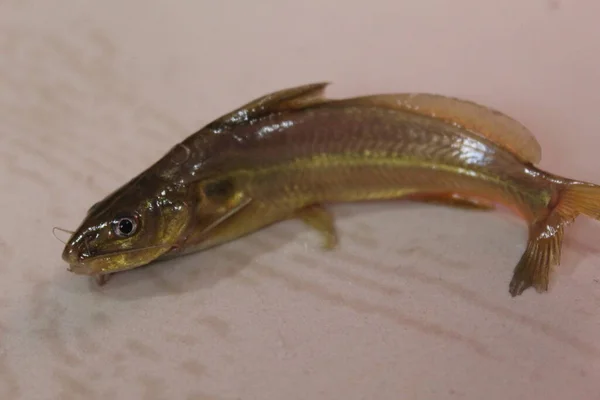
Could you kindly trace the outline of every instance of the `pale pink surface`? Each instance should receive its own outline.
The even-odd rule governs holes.
[[[2,223],[0,240],[0,399],[346,399],[600,399],[600,316],[599,223],[581,219],[568,231],[562,267],[557,270],[550,293],[540,295],[530,290],[518,299],[509,298],[508,281],[527,240],[523,223],[502,213],[477,213],[423,205],[391,204],[336,207],[342,246],[333,254],[319,251],[319,238],[299,223],[290,221],[210,252],[121,275],[100,290],[83,278],[67,273],[60,258],[61,246],[51,235],[52,225],[74,228],[91,204],[159,157],[168,148],[215,117],[259,95],[293,85],[325,80],[335,82],[328,93],[337,96],[396,91],[428,91],[463,97],[496,107],[528,124],[543,146],[542,168],[571,177],[600,183],[600,40],[600,3],[593,1],[309,1],[152,2],[139,0],[36,2],[19,0],[0,3],[0,180]]]

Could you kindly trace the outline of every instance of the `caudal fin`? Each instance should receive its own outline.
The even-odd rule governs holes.
[[[513,297],[522,294],[528,287],[533,287],[540,293],[548,290],[551,269],[560,264],[562,242],[564,233],[564,228],[575,219],[578,215],[582,214],[595,219],[600,219],[600,186],[586,183],[570,182],[565,185],[560,192],[557,203],[546,218],[536,222],[530,226],[529,238],[526,250],[515,268],[509,289],[510,293]]]

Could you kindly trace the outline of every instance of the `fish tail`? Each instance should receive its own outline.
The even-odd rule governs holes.
[[[555,200],[549,213],[543,218],[533,221],[530,225],[529,238],[526,250],[515,268],[509,290],[513,297],[522,294],[528,287],[533,287],[539,292],[544,292],[548,290],[550,274],[553,267],[560,265],[561,252],[564,229],[567,225],[574,221],[577,216],[582,214],[600,221],[600,186],[592,184],[566,180],[561,185]]]
[[[564,216],[564,218],[571,221],[575,219],[580,213],[592,218],[600,220],[600,186],[595,184],[576,182],[568,182],[562,191],[559,196],[559,202],[555,209]]]

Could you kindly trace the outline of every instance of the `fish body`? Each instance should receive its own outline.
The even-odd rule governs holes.
[[[327,84],[314,84],[284,90],[263,96],[212,122],[174,147],[151,167],[94,206],[66,246],[63,255],[73,272],[99,276],[133,268],[155,261],[205,249],[236,239],[283,220],[298,218],[324,234],[324,248],[335,248],[337,237],[334,221],[325,206],[332,203],[398,199],[410,199],[478,209],[492,209],[496,203],[506,206],[523,218],[529,226],[528,247],[516,267],[509,290],[514,297],[532,285],[540,292],[548,289],[550,268],[559,263],[564,227],[581,213],[596,218],[600,213],[600,189],[593,184],[566,179],[541,170],[535,166],[541,159],[541,150],[533,135],[522,125],[497,111],[463,100],[428,94],[398,94],[366,96],[347,99],[326,99],[322,93]]]

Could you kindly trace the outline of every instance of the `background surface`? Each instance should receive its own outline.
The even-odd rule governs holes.
[[[513,300],[507,292],[512,270],[525,247],[526,228],[517,218],[500,212],[480,213],[407,203],[336,206],[342,246],[332,254],[319,251],[319,238],[298,222],[287,222],[206,253],[120,275],[100,290],[84,278],[69,274],[60,257],[62,246],[51,234],[52,226],[75,228],[91,204],[153,162],[170,147],[217,116],[269,91],[315,81],[332,80],[331,97],[398,91],[427,91],[468,98],[497,108],[524,122],[537,136],[543,148],[542,168],[577,179],[600,182],[599,136],[600,72],[600,3],[596,1],[336,1],[44,1],[0,1],[0,397],[4,399],[430,399],[600,399],[600,223],[581,219],[568,231],[562,266],[556,271],[550,292],[541,296],[530,290]]]

